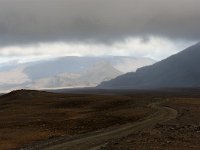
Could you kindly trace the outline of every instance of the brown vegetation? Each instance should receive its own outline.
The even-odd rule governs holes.
[[[107,95],[100,95],[78,94],[57,94],[45,92],[20,90],[21,91],[15,91],[0,97],[0,149],[9,149],[18,148],[35,142],[61,136],[70,136],[94,131],[112,126],[136,121],[152,113],[154,111],[147,106],[151,101],[149,97],[138,95],[139,96]]]
[[[130,135],[126,137],[117,139],[117,138],[111,140],[102,145],[101,149],[114,150],[120,150],[155,149],[199,149],[200,145],[199,141],[200,137],[200,94],[199,90],[185,90],[178,90],[165,92],[141,91],[116,91],[118,95],[113,91],[111,93],[107,92],[107,95],[97,94],[59,94],[37,91],[29,91],[25,90],[15,91],[0,97],[0,149],[4,150],[9,149],[18,148],[41,141],[61,137],[69,138],[73,136],[117,126],[119,125],[137,121],[150,115],[156,111],[149,107],[149,104],[155,102],[168,101],[162,104],[163,105],[177,110],[178,114],[177,118],[164,123],[160,123],[154,126]]]
[[[169,102],[164,105],[176,109],[178,112],[178,116],[177,118],[167,122],[159,124],[152,128],[141,131],[135,134],[133,134],[125,138],[121,139],[116,139],[110,142],[102,149],[109,150],[136,150],[140,149],[141,150],[145,150],[147,149],[152,150],[156,149],[161,150],[165,149],[176,150],[199,150],[200,148],[200,111],[200,98],[197,96],[188,95],[183,97],[171,97]]]

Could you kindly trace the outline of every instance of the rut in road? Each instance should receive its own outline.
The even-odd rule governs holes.
[[[105,129],[104,131],[100,132],[95,132],[83,135],[77,136],[72,139],[59,143],[51,145],[51,144],[45,148],[38,148],[36,149],[49,150],[84,150],[88,149],[93,150],[97,150],[109,140],[126,137],[127,136],[133,133],[143,130],[143,129],[152,127],[158,123],[160,123],[168,121],[177,117],[177,111],[171,108],[162,106],[161,107],[160,103],[151,103],[150,107],[157,110],[154,114],[149,116],[143,120],[141,121],[136,122],[123,125],[117,128],[109,129]]]

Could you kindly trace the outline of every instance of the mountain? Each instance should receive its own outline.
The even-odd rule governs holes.
[[[68,88],[77,87],[82,87],[95,86],[101,83],[101,82],[110,80],[118,76],[128,72],[135,71],[136,68],[151,64],[155,62],[154,60],[147,58],[139,58],[118,56],[108,57],[75,57],[70,56],[68,57],[61,57],[52,59],[48,59],[37,61],[25,63],[18,63],[16,59],[14,62],[5,63],[0,65],[0,90],[11,90],[23,88],[53,88],[70,87]]]
[[[82,72],[78,73],[67,73],[59,74],[53,77],[45,78],[40,79],[33,82],[31,86],[35,88],[42,88],[40,87],[47,88],[68,87],[88,87],[95,86],[102,82],[103,81],[107,81],[112,79],[122,74],[122,73],[113,67],[110,63],[106,62],[100,62]]]
[[[166,59],[149,66],[143,67],[138,69],[136,72],[132,73],[128,73],[120,76],[110,81],[106,82],[104,82],[98,86],[98,88],[102,88],[127,89],[139,89],[160,88],[168,88],[189,87],[199,87],[200,85],[200,70],[199,66],[200,62],[200,43],[197,44],[186,49],[181,52],[170,57]]]
[[[115,68],[121,72],[124,73],[135,71],[137,68],[141,67],[155,63],[155,61],[151,59],[147,58],[143,58],[125,57],[121,56],[105,57],[80,57],[71,56],[67,57],[63,57],[41,62],[31,65],[30,65],[24,69],[25,74],[26,74],[33,80],[50,77],[60,74],[65,73],[77,73],[82,72],[86,70],[96,64],[100,62],[107,62],[109,63]]]

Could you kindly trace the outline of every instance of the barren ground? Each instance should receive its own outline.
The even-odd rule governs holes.
[[[105,150],[146,150],[146,149],[151,150],[156,150],[154,149],[161,150],[165,149],[174,150],[200,150],[200,98],[197,97],[193,98],[185,98],[177,97],[179,98],[174,97],[167,103],[164,105],[175,109],[178,111],[178,115],[176,119],[173,119],[164,123],[160,123],[156,124],[153,128],[147,128],[147,129],[130,135],[124,138],[119,138],[108,142],[102,149]]]
[[[9,93],[0,97],[0,149],[14,149],[23,147],[28,148],[34,148],[50,141],[50,145],[45,145],[48,149],[67,142],[69,144],[68,140],[77,139],[82,140],[84,144],[86,138],[92,137],[91,135],[99,136],[99,133],[109,134],[110,138],[101,135],[102,141],[96,140],[95,149],[118,150],[139,149],[200,149],[200,92],[191,93],[173,92],[130,92],[106,95],[94,94],[55,94],[46,92],[21,90]],[[174,119],[170,118],[170,113],[166,112],[169,110],[174,110],[178,112],[178,116]],[[120,127],[127,129],[127,125],[131,125],[133,129],[124,130]],[[156,103],[160,103],[157,108],[150,106]],[[133,126],[139,123],[139,127]],[[148,118],[152,119],[148,123]],[[51,144],[51,140],[56,143]]]
[[[37,143],[39,141],[50,139],[62,136],[68,137],[107,128],[112,126],[121,125],[130,122],[134,122],[152,113],[154,111],[146,105],[150,103],[149,99],[139,97],[104,95],[72,94],[56,94],[44,92],[20,90],[22,91],[16,91],[0,97],[0,149],[8,149],[19,148],[29,144]]]

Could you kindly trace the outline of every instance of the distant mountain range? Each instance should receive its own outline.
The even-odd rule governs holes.
[[[32,88],[36,89],[51,88],[60,88],[87,87],[96,86],[102,82],[110,80],[116,77],[125,73],[134,71],[138,68],[155,63],[155,61],[151,59],[147,58],[141,58],[113,56],[114,57],[61,57],[53,59],[36,61],[32,62],[24,63],[18,63],[14,61],[13,62],[5,63],[0,65],[0,91],[9,90],[24,88]]]
[[[119,76],[114,79],[110,81],[104,82],[97,87],[99,88],[110,89],[136,89],[169,88],[180,88],[187,87],[185,88],[196,87],[200,87],[200,66],[199,68],[200,62],[200,43],[197,44],[186,49],[181,52],[170,57],[166,59],[149,66],[143,67],[138,69],[137,71],[133,73],[129,73]]]

